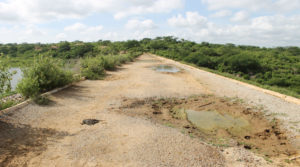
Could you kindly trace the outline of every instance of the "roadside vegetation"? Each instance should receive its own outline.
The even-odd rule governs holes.
[[[204,69],[213,72],[229,77],[240,80],[265,88],[296,97],[300,97],[300,47],[284,47],[268,48],[253,46],[239,46],[232,44],[212,44],[204,42],[200,43],[190,42],[192,41],[181,40],[171,37],[160,37],[155,39],[144,39],[140,42],[144,44],[144,49],[151,53],[155,54],[178,61],[184,62]]]
[[[100,55],[102,56],[90,57],[84,58],[81,63],[81,76],[85,77],[88,79],[94,80],[101,79],[105,76],[105,70],[112,71],[110,70],[115,70],[117,67],[118,66],[125,63],[133,61],[134,59],[135,58],[141,54],[139,53],[131,53],[127,54],[119,55],[106,56]]]
[[[76,41],[72,43],[66,42],[62,42],[58,44],[49,45],[35,44],[12,44],[0,45],[1,55],[0,60],[5,66],[1,64],[1,82],[0,86],[1,94],[0,99],[6,99],[1,101],[1,109],[9,107],[17,103],[7,97],[13,94],[17,93],[21,94],[24,98],[31,98],[38,104],[46,104],[50,101],[45,98],[40,96],[43,93],[68,84],[83,77],[90,79],[102,79],[105,75],[105,70],[114,70],[119,66],[125,63],[132,61],[142,53],[135,48],[127,48],[125,52],[124,47],[117,49],[114,45],[110,46],[104,46],[93,43],[85,43]],[[12,91],[11,88],[10,81],[13,74],[7,70],[11,67],[17,67],[22,68],[23,74],[22,80],[17,85],[16,91]],[[73,69],[79,64],[78,71]],[[106,42],[102,42],[101,43],[106,44]]]
[[[0,98],[1,100],[3,96],[4,97],[8,95],[10,95],[11,90],[11,86],[10,82],[12,74],[12,73],[9,72],[7,67],[4,63],[0,62]],[[0,110],[4,108],[5,108],[9,107],[13,105],[11,101],[0,101]]]
[[[56,88],[61,87],[70,83],[74,80],[72,72],[64,70],[60,62],[56,59],[49,57],[39,56],[29,68],[24,68],[23,73],[24,71],[24,75],[22,79],[19,83],[17,87],[17,92],[21,93],[25,98],[27,98],[31,97],[31,98],[39,96],[40,94],[45,92]]]
[[[26,98],[37,96],[42,93],[61,86],[71,83],[74,79],[74,74],[89,79],[100,79],[104,77],[107,70],[114,70],[119,66],[124,63],[132,61],[139,55],[145,52],[151,53],[195,66],[224,76],[229,77],[282,93],[300,98],[300,48],[296,47],[284,47],[268,48],[253,46],[246,46],[230,44],[211,44],[206,42],[198,43],[168,36],[169,37],[158,37],[154,39],[145,38],[139,41],[135,40],[131,40],[120,42],[113,42],[100,40],[96,42],[87,42],[77,41],[71,42],[63,41],[58,43],[46,44],[37,43],[35,44],[24,43],[20,44],[0,44],[0,99],[7,96],[15,93],[10,88],[10,81],[12,74],[7,70],[11,67],[18,67],[23,69],[24,75],[22,80],[17,87],[17,93],[21,93]],[[70,68],[74,66],[78,66],[76,71]]]

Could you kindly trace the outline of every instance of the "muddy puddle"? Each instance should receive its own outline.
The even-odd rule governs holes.
[[[207,132],[213,131],[217,129],[230,129],[231,132],[236,133],[241,133],[242,131],[246,131],[250,129],[251,127],[248,121],[242,118],[235,118],[232,116],[228,114],[221,114],[216,111],[204,111],[184,110],[187,115],[187,119],[194,125],[199,129],[200,129]]]
[[[180,69],[174,66],[170,65],[159,65],[152,68],[154,69],[154,70],[158,72],[163,72],[172,73],[176,73],[180,71]]]
[[[144,117],[152,121],[168,126],[179,129],[182,133],[186,133],[192,137],[196,137],[207,143],[220,147],[242,147],[251,151],[263,157],[278,159],[279,156],[285,164],[284,160],[299,155],[297,148],[292,145],[288,138],[285,130],[281,129],[281,125],[279,121],[275,119],[266,118],[263,113],[256,107],[249,107],[242,103],[240,99],[231,98],[221,98],[210,95],[201,95],[185,98],[158,98],[136,99],[124,99],[121,107],[113,110],[134,117]],[[299,163],[297,159],[295,163]]]

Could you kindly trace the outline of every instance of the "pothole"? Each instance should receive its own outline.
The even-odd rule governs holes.
[[[243,104],[240,99],[234,98],[221,98],[210,95],[201,95],[183,98],[157,98],[135,99],[126,99],[120,108],[120,113],[126,114],[132,116],[145,117],[154,121],[171,127],[180,129],[182,132],[194,137],[198,137],[202,140],[217,146],[226,147],[242,147],[262,155],[265,157],[288,157],[297,155],[297,151],[288,138],[287,132],[280,128],[280,122],[275,119],[270,120],[265,117],[262,111],[258,110],[255,106],[251,107]]]
[[[229,114],[220,114],[219,112],[211,110],[209,111],[203,111],[185,110],[185,111],[187,115],[187,119],[194,125],[198,128],[202,130],[207,132],[214,131],[217,129],[226,129],[232,133],[236,133],[239,134],[243,132],[243,131],[247,131],[252,128],[251,127],[249,123],[246,119],[235,117]]]
[[[81,124],[82,125],[91,125],[89,126],[96,124],[100,122],[100,120],[94,119],[84,119]]]
[[[180,69],[174,66],[170,65],[157,65],[159,66],[155,66],[154,69],[155,71],[160,72],[175,73],[179,72],[180,70]]]

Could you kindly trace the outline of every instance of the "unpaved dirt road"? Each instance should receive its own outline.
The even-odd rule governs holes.
[[[155,123],[146,118],[132,117],[112,110],[119,107],[124,99],[156,97],[185,97],[193,95],[212,93],[218,96],[239,97],[253,105],[263,105],[271,113],[286,113],[277,115],[287,127],[292,126],[297,129],[291,136],[296,144],[299,134],[299,119],[300,106],[286,102],[280,99],[223,79],[209,73],[194,69],[173,61],[150,55],[143,55],[135,62],[124,65],[118,71],[110,72],[106,80],[94,81],[87,80],[78,83],[73,86],[51,96],[52,103],[47,106],[40,106],[31,104],[21,109],[1,115],[0,120],[0,166],[99,166],[103,167],[120,166],[181,166],[266,166],[271,165],[262,158],[242,148],[230,148],[222,150],[204,143],[198,139],[182,133],[178,130],[164,125]],[[151,68],[158,64],[174,64],[183,71],[175,75],[157,72]],[[82,120],[87,118],[99,119],[100,123],[90,126],[81,124]],[[290,125],[291,120],[296,123]]]

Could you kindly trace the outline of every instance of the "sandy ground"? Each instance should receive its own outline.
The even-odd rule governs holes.
[[[200,94],[212,93],[220,96],[239,97],[253,105],[263,105],[271,113],[286,113],[275,115],[283,121],[285,126],[290,126],[291,121],[295,122],[292,127],[299,128],[299,116],[300,106],[286,102],[280,99],[223,79],[209,73],[191,68],[173,61],[149,55],[143,55],[135,62],[124,65],[118,71],[110,72],[108,77],[104,80],[98,81],[83,81],[69,88],[51,96],[52,103],[48,106],[39,106],[31,104],[19,110],[7,113],[0,117],[0,166],[108,166],[193,166],[264,166],[271,165],[261,158],[246,150],[239,148],[229,148],[222,152],[217,148],[206,144],[196,138],[192,138],[171,127],[155,123],[145,118],[136,118],[110,111],[109,109],[120,107],[123,98],[171,97],[183,97]],[[184,71],[178,75],[155,72],[151,67],[159,63],[168,64],[174,64]],[[100,119],[99,123],[93,126],[81,125],[82,120],[88,118]],[[295,130],[293,137],[296,142],[299,131]]]

